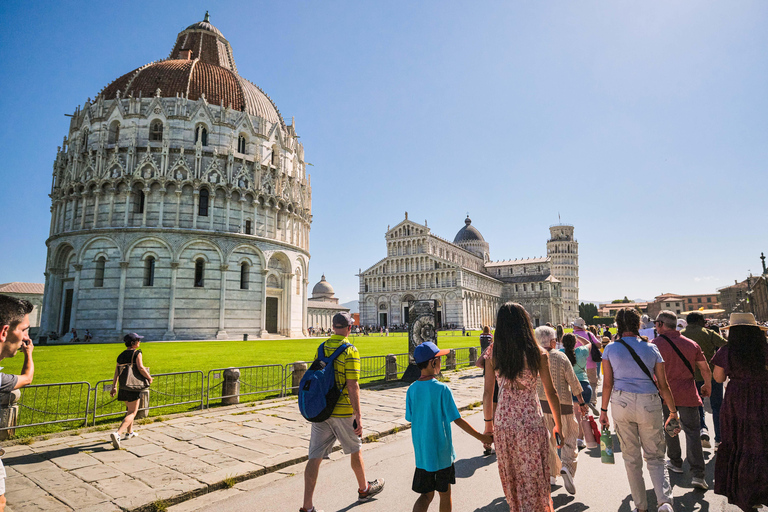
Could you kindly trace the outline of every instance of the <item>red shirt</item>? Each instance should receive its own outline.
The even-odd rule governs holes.
[[[701,406],[702,402],[696,387],[693,374],[689,371],[686,365],[669,343],[663,337],[659,336],[652,341],[658,348],[665,362],[665,371],[670,388],[677,406],[686,407],[696,407]],[[695,371],[698,361],[707,361],[700,346],[690,339],[683,336],[677,331],[664,333],[676,346]]]

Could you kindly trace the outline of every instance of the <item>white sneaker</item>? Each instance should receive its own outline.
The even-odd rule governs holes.
[[[561,475],[563,478],[564,486],[568,493],[572,495],[576,494],[576,489],[574,483],[573,478],[569,471],[567,467],[563,467],[561,470]]]
[[[693,477],[691,482],[693,487],[705,490],[709,489],[708,485],[703,477]]]
[[[658,507],[658,512],[674,512],[672,505],[668,503],[665,503]]]
[[[682,467],[683,466],[676,466],[671,460],[667,459],[665,463],[666,468],[670,471],[674,472],[675,473],[682,474],[684,471]]]
[[[127,440],[138,436],[139,434],[135,432],[129,432],[125,435],[124,440]]]
[[[117,451],[121,448],[120,443],[121,439],[119,433],[115,432],[114,432],[110,434],[111,441],[113,446]]]
[[[707,448],[711,448],[710,438],[708,434],[708,430],[705,428],[700,430],[700,436],[702,447]]]

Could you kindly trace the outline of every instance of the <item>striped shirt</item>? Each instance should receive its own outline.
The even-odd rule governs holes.
[[[342,393],[332,413],[331,417],[352,417],[354,414],[346,384],[347,379],[354,380],[359,380],[361,367],[359,353],[356,347],[346,338],[340,335],[333,335],[325,342],[324,351],[326,356],[330,356],[342,343],[349,343],[350,347],[340,354],[334,362],[334,367],[337,386],[342,389]]]

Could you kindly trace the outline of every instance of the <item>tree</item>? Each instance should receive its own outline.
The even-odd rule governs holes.
[[[584,319],[587,324],[593,324],[593,318],[598,315],[598,309],[596,305],[591,303],[586,303],[582,302],[579,306],[579,314],[582,319]]]
[[[617,299],[612,301],[613,304],[620,303],[631,303],[631,301],[625,295],[624,299]]]

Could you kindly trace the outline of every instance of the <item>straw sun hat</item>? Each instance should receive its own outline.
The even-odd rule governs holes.
[[[728,329],[735,326],[754,326],[759,328],[764,331],[768,331],[768,327],[757,324],[753,313],[731,313],[729,320],[729,325],[723,327],[720,329]]]

